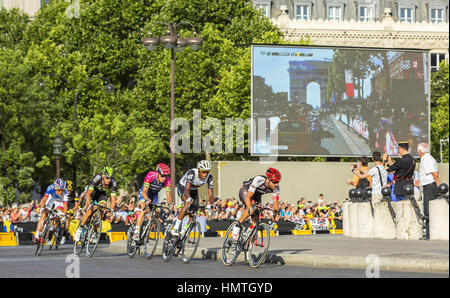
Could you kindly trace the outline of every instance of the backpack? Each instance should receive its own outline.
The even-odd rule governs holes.
[[[358,183],[356,187],[356,189],[360,189],[364,190],[369,187],[370,187],[370,183],[368,179],[366,178],[362,178],[364,179],[359,179]]]

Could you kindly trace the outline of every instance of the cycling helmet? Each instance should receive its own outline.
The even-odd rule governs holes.
[[[66,187],[68,191],[72,191],[73,189],[73,182],[69,180],[66,182]]]
[[[102,175],[103,175],[107,178],[112,178],[114,175],[114,170],[110,167],[104,167],[102,171]]]
[[[266,175],[272,182],[277,183],[281,180],[281,174],[277,169],[273,168],[269,168],[266,172]]]
[[[210,171],[211,169],[211,164],[210,162],[206,160],[201,160],[203,161],[198,162],[197,169],[204,171]]]
[[[157,171],[160,175],[165,176],[169,175],[170,173],[170,169],[166,164],[160,163],[159,163],[156,168],[156,173]]]
[[[65,186],[65,182],[61,179],[60,180],[59,178],[54,181],[54,186],[55,190],[59,190],[60,189],[64,190]]]

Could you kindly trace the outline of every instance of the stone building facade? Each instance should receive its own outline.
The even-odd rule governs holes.
[[[286,39],[293,42],[303,39],[309,39],[312,45],[334,46],[371,47],[379,48],[428,49],[431,53],[431,65],[432,71],[438,70],[440,60],[448,59],[449,53],[449,0],[443,0],[252,0],[254,5],[262,11],[284,34]]]

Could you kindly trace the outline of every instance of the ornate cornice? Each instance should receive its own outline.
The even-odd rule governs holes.
[[[376,47],[409,48],[420,48],[434,50],[443,50],[448,51],[449,39],[449,32],[448,23],[438,24],[425,22],[413,23],[394,22],[393,20],[388,18],[381,21],[373,22],[362,22],[353,20],[347,21],[330,21],[321,19],[308,21],[296,20],[292,20],[286,17],[280,17],[271,21],[285,34],[285,38],[292,42],[308,38],[313,45],[353,46]]]

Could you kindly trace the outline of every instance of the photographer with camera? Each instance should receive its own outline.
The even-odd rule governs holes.
[[[394,193],[398,201],[403,200],[406,194],[403,188],[407,185],[413,186],[413,179],[414,171],[416,166],[416,162],[414,158],[409,154],[409,146],[408,142],[398,142],[398,151],[401,156],[402,157],[394,162],[386,152],[383,157],[383,162],[387,168],[386,167],[387,172],[394,172]]]
[[[369,171],[368,164],[368,158],[366,157],[360,157],[359,160],[359,165],[354,164],[351,168],[352,173],[354,174],[353,179],[348,179],[347,182],[348,185],[351,185],[357,189],[365,190],[366,188],[370,188],[372,183],[370,175],[361,179],[356,173],[362,174]]]

